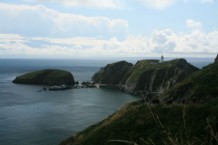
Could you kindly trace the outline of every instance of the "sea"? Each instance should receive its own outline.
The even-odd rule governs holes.
[[[103,60],[83,60],[47,59],[0,59],[0,145],[57,145],[62,141],[67,138],[74,135],[80,131],[104,119],[116,111],[126,103],[139,99],[139,98],[126,94],[114,89],[92,88],[73,89],[62,91],[49,91],[37,92],[42,89],[42,86],[13,84],[12,82],[15,78],[15,77],[25,73],[48,68],[69,70],[73,75],[76,81],[82,82],[83,81],[89,81],[95,72],[96,72],[102,67],[109,63],[120,60],[119,59]],[[210,58],[200,59],[201,58],[196,59],[188,58],[188,62],[189,62],[197,67],[201,68],[213,62],[214,60]],[[131,58],[126,60],[135,64],[138,59],[136,58]]]

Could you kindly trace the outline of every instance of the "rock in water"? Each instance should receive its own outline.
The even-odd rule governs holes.
[[[104,84],[115,85],[119,84],[123,78],[133,65],[134,64],[129,63],[125,61],[118,61],[120,62],[116,62],[111,64],[106,65],[103,69],[102,67],[97,73],[96,72],[92,78],[92,81],[96,83]]]
[[[25,84],[42,85],[46,85],[50,86],[57,85],[64,85],[62,84],[68,85],[70,86],[75,84],[73,75],[69,72],[64,70],[52,69],[47,69],[43,70],[27,73],[23,75],[17,77],[15,78],[17,79],[13,80],[13,83],[21,84]]]

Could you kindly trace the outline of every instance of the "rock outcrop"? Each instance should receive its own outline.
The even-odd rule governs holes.
[[[70,86],[75,84],[73,75],[69,72],[64,70],[52,69],[44,69],[46,70],[34,71],[36,72],[27,73],[23,75],[16,77],[16,79],[12,81],[14,82],[12,83],[23,84],[41,85],[46,85],[50,86],[57,85],[62,85],[64,84]]]
[[[184,79],[189,75],[194,72],[198,70],[199,69],[195,67],[190,64],[184,59],[177,59],[169,61],[161,62],[158,60],[142,60],[137,62],[134,66],[128,62],[122,61],[111,64],[109,64],[103,68],[92,77],[92,80],[96,83],[98,83],[110,85],[117,85],[122,91],[133,94],[137,94],[140,92],[144,92],[149,91],[153,92],[162,93],[183,80]]]
[[[134,64],[129,63],[125,61],[121,61],[117,62],[114,63],[110,64],[109,64],[102,68],[96,73],[94,75],[92,78],[92,81],[95,83],[105,84],[112,85],[116,85],[120,83],[125,75],[130,70],[133,65]]]
[[[154,92],[161,93],[169,89],[176,84],[180,82],[189,75],[194,72],[198,70],[199,69],[195,67],[190,64],[184,59],[174,59],[176,60],[167,61],[160,63],[159,64],[159,60],[142,60],[137,62],[127,74],[125,77],[122,81],[122,89],[127,92],[132,93],[136,93],[139,91],[145,91],[143,92],[149,91]]]

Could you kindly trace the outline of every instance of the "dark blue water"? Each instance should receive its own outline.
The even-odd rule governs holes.
[[[44,92],[36,92],[42,88],[41,86],[18,85],[11,82],[16,76],[28,72],[48,68],[55,68],[68,70],[73,73],[75,80],[82,81],[90,80],[92,75],[102,66],[110,62],[98,61],[68,60],[0,60],[0,145],[56,145],[60,142],[68,137],[97,122],[100,121],[117,110],[123,104],[132,100],[137,99],[129,95],[118,91],[106,89],[74,89],[65,91],[51,92],[50,91]]]
[[[114,112],[120,107],[127,102],[137,99],[127,94],[122,93],[118,91],[107,89],[74,89],[65,91],[49,92],[36,92],[41,89],[41,86],[19,85],[10,82],[18,75],[28,72],[48,68],[55,68],[68,70],[73,73],[75,80],[82,81],[90,80],[92,75],[101,67],[108,63],[114,62],[114,60],[101,61],[97,60],[20,60],[10,60],[12,59],[4,60],[0,60],[0,145],[56,145],[61,141],[83,129],[105,118]],[[191,60],[193,64],[201,68],[213,60]],[[130,62],[135,63],[137,59],[131,59]]]

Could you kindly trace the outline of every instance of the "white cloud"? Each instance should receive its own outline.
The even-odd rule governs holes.
[[[145,5],[145,6],[157,9],[163,9],[168,7],[172,5],[173,5],[176,0],[137,0],[141,2]]]
[[[124,1],[122,0],[105,0],[101,1],[97,0],[23,0],[23,1],[35,3],[48,2],[57,2],[66,6],[71,7],[83,7],[100,8],[108,8],[112,9],[119,8],[123,7]]]
[[[191,29],[197,30],[201,29],[202,25],[202,23],[198,21],[191,19],[187,19],[186,22],[186,26]]]
[[[12,33],[24,35],[29,36],[33,36],[56,37],[89,37],[106,38],[108,39],[112,37],[125,38],[126,33],[128,26],[128,21],[121,19],[110,19],[106,17],[90,17],[76,14],[68,13],[63,13],[53,10],[41,5],[34,6],[24,5],[20,5],[0,3],[0,19],[5,21],[1,21],[0,26],[0,33]]]
[[[99,39],[88,37],[57,38],[41,37],[24,37],[19,35],[7,34],[0,34],[0,57],[10,56],[15,57],[28,57],[61,58],[75,58],[90,57],[95,58],[102,57],[100,58],[109,57],[138,57],[155,56],[159,56],[163,54],[167,56],[176,57],[190,56],[194,57],[201,56],[214,56],[218,51],[218,31],[207,33],[200,31],[192,31],[189,33],[177,34],[170,29],[166,29],[162,30],[154,30],[150,36],[148,37],[140,35],[138,36],[134,36],[132,35],[123,40],[118,40],[117,38],[103,39]]]
[[[182,0],[187,3],[188,2],[197,2],[203,4],[209,4],[214,2],[216,0]]]
[[[65,3],[65,5],[73,6],[88,7],[106,8],[118,8],[122,6],[122,4],[121,0],[101,0],[103,1],[95,0],[61,0],[61,2]]]

